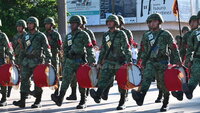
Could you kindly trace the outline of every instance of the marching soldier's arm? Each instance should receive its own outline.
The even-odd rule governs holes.
[[[51,48],[48,42],[47,38],[44,34],[40,35],[42,36],[42,46],[44,50],[45,56],[45,63],[51,63],[51,56],[52,58]]]
[[[142,55],[144,52],[144,36],[143,36],[141,41],[140,44],[140,49],[139,49],[137,61],[139,61],[140,60]]]
[[[181,60],[179,52],[178,47],[174,40],[173,36],[172,36],[169,32],[167,36],[166,34],[166,36],[168,40],[169,49],[171,50],[171,54],[173,55],[173,60],[175,61],[171,61],[175,63],[176,61],[176,64],[181,64]]]
[[[62,48],[63,44],[61,36],[57,31],[56,34],[55,33],[57,40],[57,47],[60,51]]]
[[[128,29],[127,33],[128,31],[127,36],[129,43],[130,44],[132,45],[135,44],[135,43],[132,32],[129,30]]]
[[[98,61],[97,65],[98,64],[103,64],[103,61],[106,54],[106,44],[105,37],[106,35],[104,33],[102,40],[102,44],[100,50]]]
[[[91,64],[95,63],[95,57],[92,43],[88,34],[85,32],[84,35],[84,40],[83,38],[84,44],[85,48],[86,46],[87,55],[87,59],[89,64]]]
[[[150,48],[149,47],[149,43],[146,37],[145,38],[145,34],[144,34],[142,39],[141,52],[141,57],[140,57],[142,60],[142,65],[145,66],[147,61],[149,58],[148,59],[148,55]]]
[[[129,45],[128,39],[125,33],[124,32],[120,32],[120,34],[119,34],[121,38],[121,44],[123,51],[124,51],[127,63],[133,62],[132,61],[132,56],[130,48],[130,43]]]
[[[96,46],[97,44],[96,39],[94,33],[90,30],[88,30],[88,33],[91,39],[93,46]]]
[[[193,42],[195,41],[193,41],[195,37],[195,35],[191,35],[188,39],[187,41],[189,42],[187,42],[188,46],[186,53],[186,57],[185,66],[188,67],[188,63],[191,62],[191,58],[192,54],[194,51],[194,43]]]
[[[4,38],[3,42],[4,40],[4,45],[6,52],[8,55],[10,59],[11,60],[15,60],[14,55],[13,46],[12,48],[12,44],[13,43],[9,42],[9,40],[6,34],[4,33],[1,35],[4,37],[3,40]]]

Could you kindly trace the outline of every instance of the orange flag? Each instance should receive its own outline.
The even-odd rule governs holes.
[[[176,0],[174,0],[174,3],[172,8],[173,12],[174,15],[177,16],[178,16],[178,10],[179,12],[178,5],[178,1]]]

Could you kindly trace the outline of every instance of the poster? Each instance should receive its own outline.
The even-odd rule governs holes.
[[[82,15],[86,16],[88,22],[87,25],[99,25],[100,21],[100,4],[99,6],[100,0],[67,0],[67,10],[71,15],[69,16],[78,15]]]
[[[191,3],[191,1],[189,0],[178,0],[179,11],[180,15],[180,21],[183,22],[189,22],[189,20],[192,14]]]
[[[125,21],[125,23],[136,23],[136,17],[137,11],[136,13],[137,6],[136,8],[137,3],[136,2],[138,1],[134,0],[114,0],[114,4],[113,6],[112,0],[100,0],[100,24],[105,24],[106,18],[113,13],[117,15],[122,15],[124,17]]]

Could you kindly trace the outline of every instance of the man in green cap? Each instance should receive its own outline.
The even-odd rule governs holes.
[[[189,68],[190,68],[191,72],[190,75],[191,73],[191,78],[189,80],[188,85],[186,82],[183,86],[183,92],[187,95],[185,96],[189,99],[192,99],[193,97],[193,92],[196,87],[200,82],[200,64],[199,66],[200,62],[200,28],[198,27],[197,29],[192,32],[190,36],[187,40],[189,41],[187,41],[188,49],[187,47],[186,57],[185,66]],[[198,24],[200,24],[200,10],[197,15]]]
[[[60,35],[57,31],[54,30],[55,24],[55,22],[53,18],[51,17],[47,17],[44,21],[45,26],[45,30],[46,30],[44,33],[46,36],[51,47],[52,56],[51,61],[52,65],[55,67],[58,78],[60,76],[58,76],[59,74],[59,67],[61,59],[60,60],[62,45],[62,39]],[[55,93],[57,96],[58,92],[59,87],[56,90],[55,89]],[[59,84],[58,82],[58,86],[60,85]]]
[[[7,36],[4,32],[0,31],[0,66],[4,64],[5,64],[5,58],[6,56],[4,55],[8,55],[10,59],[12,64],[14,64],[14,59],[15,61],[12,45],[10,41],[9,43],[9,40]],[[7,106],[6,98],[7,94],[7,88],[6,86],[2,86],[0,83],[1,92],[2,96],[0,102],[0,107],[5,106]],[[0,27],[2,26],[1,19],[0,21]]]
[[[83,64],[87,63],[91,66],[93,66],[95,62],[95,58],[93,48],[93,46],[89,36],[86,32],[80,29],[80,27],[82,24],[82,20],[80,16],[77,15],[70,17],[69,21],[71,29],[71,32],[67,35],[63,46],[64,52],[64,58],[63,75],[61,87],[59,93],[59,95],[52,94],[51,97],[57,106],[61,106],[63,101],[63,99],[69,86],[73,79],[75,79],[76,75],[76,73],[80,65]],[[79,90],[80,92],[81,98],[80,102],[76,108],[79,109],[83,109],[87,107],[86,104],[86,88],[81,88],[83,87],[79,86]]]
[[[31,76],[33,73],[33,71],[37,65],[44,63],[46,64],[50,64],[52,55],[51,52],[51,48],[45,35],[37,29],[39,26],[39,22],[37,18],[32,16],[27,19],[28,29],[28,33],[24,36],[22,41],[23,47],[22,60],[23,58],[21,65],[22,65],[21,80],[20,95],[20,99],[19,101],[15,101],[12,103],[16,106],[19,106],[20,108],[24,108],[25,106],[26,95],[30,93],[30,80]],[[37,108],[41,107],[40,103],[41,101],[42,93],[43,91],[41,87],[37,87],[35,84],[34,95],[36,99],[34,103],[31,107],[32,108]]]
[[[112,84],[114,81],[114,75],[115,77],[117,71],[122,65],[126,63],[130,65],[132,65],[132,57],[130,47],[127,36],[126,36],[125,32],[118,29],[119,24],[119,20],[117,16],[115,15],[110,15],[106,20],[106,24],[108,27],[109,31],[108,31],[105,33],[104,33],[102,41],[102,47],[101,49],[98,63],[97,68],[100,69],[101,76],[98,82],[98,88],[96,92],[94,89],[92,89],[90,90],[90,94],[96,103],[100,103],[101,99],[101,98],[105,98],[103,96],[106,89],[112,86]],[[127,90],[126,90],[119,88],[120,96],[121,96],[120,99],[117,109],[116,107],[117,110],[121,110],[126,108],[125,103]]]
[[[83,23],[80,27],[82,30],[88,33],[92,42],[93,46],[93,47],[97,45],[96,39],[94,33],[91,31],[93,30],[91,30],[86,27],[87,21],[86,17],[82,15],[80,16],[81,18]],[[70,84],[71,88],[72,91],[70,96],[65,99],[68,100],[77,100],[76,91],[77,83],[76,79],[73,79],[71,85]],[[89,89],[87,89],[86,95],[88,96]]]
[[[162,112],[163,112],[167,111],[167,107],[169,100],[169,91],[166,89],[164,81],[164,71],[167,69],[169,61],[169,52],[170,50],[172,55],[173,54],[175,62],[178,64],[176,65],[181,65],[181,61],[177,46],[173,39],[172,35],[169,31],[163,30],[161,29],[161,25],[164,21],[161,15],[157,13],[150,15],[149,21],[151,26],[151,31],[147,32],[142,36],[145,37],[141,39],[143,39],[144,48],[143,53],[141,57],[144,68],[143,75],[143,82],[142,82],[140,91],[132,90],[132,95],[134,100],[136,101],[137,105],[142,106],[143,104],[144,98],[147,92],[154,77],[155,76],[158,85],[160,90],[164,93],[164,97],[163,104],[160,110]]]

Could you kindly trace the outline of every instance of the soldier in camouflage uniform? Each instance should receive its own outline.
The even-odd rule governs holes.
[[[98,82],[98,88],[96,92],[94,89],[92,89],[90,90],[90,94],[96,103],[100,103],[102,96],[106,88],[110,87],[114,80],[114,76],[119,68],[125,63],[132,65],[132,59],[130,47],[127,36],[126,36],[125,32],[118,29],[119,23],[118,17],[115,15],[111,15],[107,18],[106,23],[109,29],[110,30],[105,33],[104,33],[102,41],[102,47],[100,53],[98,64],[98,68],[102,67],[100,70],[101,76]],[[121,96],[118,107],[115,109],[120,110],[121,110],[126,108],[125,103],[126,94],[127,90],[126,90],[119,88],[119,91]],[[110,52],[109,54],[107,53],[110,48]]]
[[[6,34],[1,31],[0,32],[0,66],[4,64],[5,64],[5,58],[6,56],[4,55],[8,55],[10,59],[12,64],[14,64],[14,55],[12,45],[10,41],[9,43],[9,40]],[[2,96],[0,102],[0,107],[5,106],[7,106],[6,98],[7,94],[6,96],[7,92],[7,88],[6,86],[2,86],[0,83],[1,92]],[[0,19],[0,26],[2,26],[1,21]]]
[[[88,33],[92,42],[93,46],[93,47],[97,45],[96,39],[94,33],[89,29],[85,26],[87,24],[87,20],[85,16],[81,15],[80,17],[81,17],[83,23],[80,27],[82,30]],[[77,78],[73,79],[71,85],[70,84],[72,92],[70,96],[65,99],[68,100],[77,100],[76,91],[77,83],[76,79]],[[88,96],[89,89],[87,89],[86,95]]]
[[[160,110],[162,112],[166,111],[169,99],[169,91],[166,89],[164,81],[164,72],[166,69],[168,65],[169,59],[169,49],[171,50],[171,54],[173,54],[175,62],[177,62],[177,65],[181,65],[181,61],[177,47],[177,46],[174,41],[172,35],[168,31],[164,30],[161,29],[161,23],[163,23],[163,20],[161,15],[157,13],[156,14],[152,14],[149,21],[152,27],[151,31],[147,32],[142,36],[144,36],[143,41],[144,46],[144,50],[141,56],[142,62],[144,66],[143,78],[143,82],[142,82],[140,91],[132,90],[132,94],[133,98],[139,106],[143,105],[144,98],[149,88],[153,78],[155,76],[158,85],[160,90],[164,93],[164,97],[163,104]],[[154,46],[155,41],[158,38],[156,45]],[[153,46],[155,47],[153,49],[152,46]],[[152,50],[150,53],[150,49]]]
[[[189,99],[192,99],[193,95],[193,92],[196,87],[200,82],[200,72],[199,74],[200,66],[200,28],[197,28],[197,29],[193,31],[188,39],[188,46],[186,54],[186,59],[185,64],[189,69],[190,67],[191,73],[191,78],[189,80],[188,84],[184,84],[183,87],[183,92],[187,95],[185,96]],[[198,25],[200,22],[200,10],[197,15],[198,21]]]
[[[72,16],[69,20],[70,25],[71,23],[71,28],[72,32],[69,33],[64,41],[64,46],[63,44],[64,52],[64,66],[62,82],[59,95],[58,96],[54,94],[51,95],[52,100],[57,104],[55,105],[61,106],[63,101],[63,99],[68,88],[73,79],[75,79],[76,72],[80,64],[89,63],[89,65],[94,65],[95,61],[94,51],[93,50],[93,46],[89,36],[86,32],[80,29],[80,26],[82,23],[81,17],[76,15],[77,16]],[[83,88],[79,86],[79,90],[81,95],[81,99],[79,105],[75,108],[80,109],[86,108],[86,88]]]
[[[51,61],[52,65],[55,67],[57,74],[58,76],[59,74],[59,70],[60,58],[60,54],[62,46],[62,40],[60,34],[56,31],[54,30],[55,24],[55,22],[53,18],[51,17],[47,17],[44,21],[46,31],[44,33],[46,36],[51,47],[52,56]],[[58,89],[59,89],[58,87],[55,91],[56,96],[58,93]]]
[[[39,26],[39,22],[37,18],[35,17],[29,17],[27,20],[28,28],[29,32],[23,38],[22,42],[24,50],[22,53],[22,67],[21,80],[20,95],[20,99],[19,101],[15,101],[12,103],[16,106],[19,106],[20,108],[24,108],[25,106],[26,95],[30,92],[30,78],[33,73],[34,68],[38,65],[43,63],[48,64],[50,64],[51,60],[51,56],[52,56],[50,48],[51,48],[45,35],[37,29]],[[41,102],[42,92],[43,92],[42,88],[38,87],[35,84],[35,88],[34,90],[36,99],[34,103],[31,107],[32,108],[36,108],[41,107],[40,102]]]

